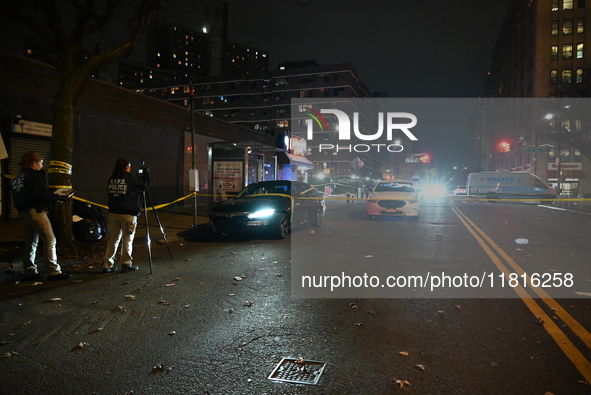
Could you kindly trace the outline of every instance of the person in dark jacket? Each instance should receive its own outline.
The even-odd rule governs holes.
[[[38,270],[35,260],[39,238],[43,241],[45,252],[45,259],[49,267],[48,280],[62,280],[70,278],[70,274],[62,272],[61,268],[57,261],[56,245],[57,241],[47,214],[52,203],[60,203],[67,200],[68,196],[62,196],[50,192],[43,167],[43,158],[36,152],[28,152],[23,157],[21,163],[22,168],[17,177],[13,180],[12,187],[14,207],[18,210],[20,220],[23,225],[25,240],[23,263],[24,274],[23,281],[40,280],[46,278]]]
[[[124,158],[116,159],[114,171],[108,182],[108,205],[109,209],[107,231],[109,238],[101,267],[104,274],[114,272],[118,269],[114,266],[119,244],[122,240],[121,256],[122,272],[138,270],[138,265],[132,265],[132,256],[133,242],[137,225],[137,218],[140,214],[143,203],[143,192],[147,191],[151,185],[150,172],[148,168],[142,168],[141,174],[136,177],[131,175],[131,163]]]

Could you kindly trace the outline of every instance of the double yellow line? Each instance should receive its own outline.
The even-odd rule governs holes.
[[[591,363],[571,341],[555,322],[521,285],[517,285],[513,289],[550,335],[584,377],[587,382],[591,382]],[[450,203],[453,211],[479,244],[508,281],[511,272],[516,273],[520,276],[524,275],[525,271],[483,231],[451,202]],[[591,350],[591,334],[575,319],[540,287],[530,287],[533,291],[583,342]],[[531,280],[527,274],[527,284],[531,284]]]

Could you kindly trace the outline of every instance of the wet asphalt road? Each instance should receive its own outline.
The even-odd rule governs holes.
[[[362,204],[330,206],[322,229],[297,228],[287,240],[253,239],[216,240],[205,230],[180,232],[183,241],[172,244],[173,260],[162,245],[154,250],[154,274],[149,274],[146,258],[136,257],[141,271],[123,274],[97,274],[98,267],[79,267],[72,281],[39,285],[3,283],[0,304],[0,358],[2,393],[11,394],[382,394],[405,392],[395,380],[408,381],[407,393],[427,394],[590,394],[583,368],[591,353],[583,336],[557,313],[565,311],[584,329],[591,328],[588,299],[573,299],[575,292],[588,292],[589,217],[530,205],[437,201],[424,204],[420,221],[366,221]],[[460,219],[462,213],[517,264],[529,272],[576,272],[575,286],[548,290],[555,299],[554,308],[540,302],[540,307],[580,354],[573,363],[573,349],[563,349],[551,334],[550,322],[542,322],[514,292],[509,297],[491,299],[471,290],[445,288],[430,294],[424,289],[397,290],[397,298],[379,293],[367,297],[369,289],[349,289],[337,297],[324,289],[304,290],[302,299],[289,295],[302,270],[335,273],[343,267],[381,276],[388,273],[407,275],[446,270],[450,273],[501,273],[489,255]],[[299,358],[327,363],[317,385],[296,384],[272,381],[267,378],[282,358]],[[513,240],[528,236],[529,243],[520,247]]]

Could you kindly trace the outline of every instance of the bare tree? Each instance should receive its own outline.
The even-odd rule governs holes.
[[[53,136],[51,146],[51,159],[69,165],[73,161],[74,127],[74,112],[76,103],[89,79],[96,70],[129,54],[139,42],[151,18],[158,6],[160,0],[71,0],[67,1],[63,0],[4,0],[0,5],[0,15],[28,28],[36,34],[50,50],[53,55],[53,62],[59,74],[59,86],[52,105],[53,119]],[[60,241],[60,248],[69,248],[73,239],[71,219],[71,206],[63,205],[54,211],[53,218],[57,237]],[[49,185],[71,186],[71,176],[64,167],[56,171],[49,170]],[[102,47],[96,44],[113,37],[108,29],[127,28],[126,34],[118,36],[120,42],[109,41],[104,52],[96,51]],[[91,45],[92,51],[87,49]]]

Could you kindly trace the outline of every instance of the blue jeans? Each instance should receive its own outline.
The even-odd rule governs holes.
[[[137,225],[137,216],[109,213],[108,218],[107,232],[109,235],[109,239],[106,248],[106,252],[103,261],[102,268],[108,268],[114,265],[119,244],[122,240],[121,257],[121,263],[124,265],[132,265],[132,258],[133,242]]]
[[[46,211],[39,213],[33,208],[28,210],[19,212],[19,217],[23,226],[25,239],[24,254],[23,261],[24,275],[34,275],[38,273],[37,266],[35,262],[37,248],[40,239],[44,242],[45,259],[49,268],[49,275],[56,275],[61,273],[61,268],[57,261],[56,245],[57,241],[53,231],[52,226],[48,218]]]

